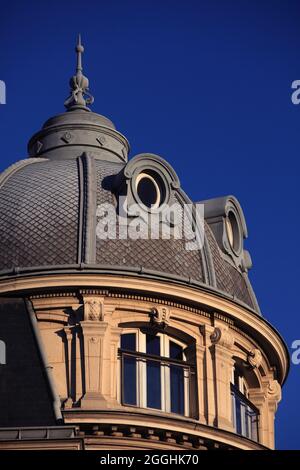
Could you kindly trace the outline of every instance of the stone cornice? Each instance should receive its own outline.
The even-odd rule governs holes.
[[[199,446],[205,446],[209,449],[221,449],[266,450],[267,448],[260,444],[231,432],[200,424],[196,420],[165,415],[161,413],[146,412],[142,413],[131,410],[129,412],[116,410],[109,410],[109,412],[98,412],[91,410],[84,411],[74,409],[63,412],[66,423],[79,425],[83,437],[92,437],[90,433],[91,423],[95,433],[95,437],[103,435],[114,437],[124,437],[129,438],[138,436],[129,436],[133,433],[142,436],[147,440],[154,436],[157,441],[165,442],[168,438],[173,440],[173,444],[196,449]]]

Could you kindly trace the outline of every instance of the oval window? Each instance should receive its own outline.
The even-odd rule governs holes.
[[[137,176],[136,181],[136,191],[139,198],[143,205],[149,208],[157,208],[161,205],[162,197],[160,186],[154,177],[146,172],[142,172]]]
[[[226,226],[227,238],[231,247],[235,253],[239,253],[241,244],[240,241],[240,232],[238,223],[235,214],[231,211],[227,214],[226,221]]]

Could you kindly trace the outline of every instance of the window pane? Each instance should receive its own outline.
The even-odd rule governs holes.
[[[241,403],[240,399],[236,396],[235,398],[236,408],[236,431],[238,434],[242,434],[242,418]]]
[[[123,369],[124,367],[123,374],[124,379],[123,388],[123,403],[131,405],[136,405],[137,403],[136,383],[137,371],[137,362],[135,357],[124,356]]]
[[[184,369],[181,367],[172,365],[170,368],[171,395],[171,412],[180,414],[184,414]]]
[[[161,367],[159,362],[155,361],[148,360],[147,363],[147,407],[161,409]]]
[[[121,348],[126,350],[135,351],[136,351],[136,334],[134,333],[128,333],[126,334],[122,334],[121,337]]]
[[[137,363],[136,358],[124,355],[123,364],[123,400],[124,404],[135,405],[137,404],[137,391],[136,393],[137,385],[136,383],[137,379]],[[121,348],[125,350],[136,351],[136,333],[127,333],[122,335],[121,336]]]
[[[183,360],[183,348],[177,344],[171,341],[170,342],[170,358],[179,360]]]
[[[147,334],[146,337],[146,353],[148,354],[160,356],[160,337]]]

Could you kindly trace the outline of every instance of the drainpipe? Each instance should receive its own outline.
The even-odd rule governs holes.
[[[62,423],[63,419],[61,411],[61,402],[59,396],[57,392],[52,373],[52,366],[49,364],[44,347],[39,329],[37,320],[32,304],[30,300],[26,299],[25,301],[28,313],[32,328],[39,351],[42,362],[48,382],[53,402],[53,409],[56,421]]]

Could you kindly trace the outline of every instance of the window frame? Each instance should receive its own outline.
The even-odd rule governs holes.
[[[191,377],[194,372],[195,365],[188,362],[185,351],[189,345],[163,332],[158,332],[154,335],[160,338],[160,356],[148,354],[146,351],[146,342],[147,334],[151,334],[151,330],[143,332],[140,328],[129,328],[124,330],[120,338],[119,359],[120,357],[120,372],[119,377],[121,377],[120,390],[119,396],[123,406],[127,406],[174,414],[178,414],[182,416],[190,417],[190,395],[192,386]],[[161,395],[161,408],[154,408],[147,406],[147,360],[156,361],[160,363]],[[184,406],[184,413],[171,412],[171,370],[170,365],[178,365],[183,368]],[[124,355],[138,357],[136,364],[136,405],[129,404],[124,401],[124,386],[125,382],[124,371]],[[127,351],[121,348],[121,341],[122,335],[131,334],[136,334],[136,351]],[[182,348],[183,360],[170,359],[170,343],[172,342]]]
[[[259,410],[249,399],[249,388],[247,383],[241,372],[240,368],[235,365],[232,369],[231,387],[232,419],[233,425],[236,433],[244,437],[248,438],[259,443],[258,422],[260,414]],[[241,432],[238,432],[237,419],[237,399],[239,400],[240,412],[240,420]],[[252,424],[250,413],[255,413],[255,434],[253,431],[253,422]],[[235,373],[238,379],[236,382],[236,378]]]

